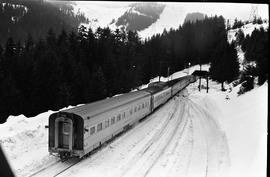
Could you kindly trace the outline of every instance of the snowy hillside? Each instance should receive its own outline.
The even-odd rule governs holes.
[[[266,22],[268,23],[259,24],[255,24],[249,23],[244,25],[240,28],[233,29],[229,30],[227,36],[228,40],[230,43],[234,40],[236,40],[236,34],[239,30],[240,29],[242,30],[245,36],[249,35],[250,37],[252,33],[255,29],[260,29],[261,27],[266,30],[267,29],[269,28],[269,21]]]
[[[188,13],[199,12],[205,14],[209,17],[216,15],[218,16],[221,15],[227,20],[228,18],[231,22],[236,18],[244,20],[248,20],[250,12],[251,6],[250,4],[233,3],[175,3],[166,3],[166,7],[158,20],[146,29],[140,32],[139,33],[142,38],[146,38],[158,33],[161,34],[165,28],[167,31],[171,28],[176,29],[183,24],[185,18]],[[268,19],[268,9],[267,5],[260,4],[258,5],[259,11],[259,15],[264,19]],[[235,11],[237,13],[231,13]]]
[[[97,152],[64,172],[59,176],[84,176],[88,175],[97,177],[112,176],[180,176],[226,176],[230,177],[249,176],[256,176],[261,177],[265,176],[266,164],[267,109],[268,83],[241,96],[236,96],[240,86],[233,88],[231,92],[220,92],[220,84],[210,81],[210,89],[208,94],[203,90],[198,92],[198,82],[192,84],[177,97],[173,99],[131,129]],[[48,154],[48,130],[44,126],[48,124],[48,116],[53,112],[49,111],[32,118],[26,118],[22,116],[10,116],[6,123],[0,125],[0,142],[17,177],[18,176],[28,176],[42,169],[44,170],[36,176],[52,176],[62,170],[68,164],[59,162],[57,157]],[[160,78],[164,81],[183,76],[199,68],[199,66],[195,66],[189,69],[175,73],[168,78]],[[210,66],[204,65],[202,69],[207,70]],[[159,79],[154,78],[151,83]],[[225,100],[227,94],[230,99]],[[201,83],[205,85],[205,79]]]
[[[244,25],[240,28],[233,29],[229,30],[227,34],[227,38],[229,43],[236,40],[237,34],[238,30],[241,29],[246,37],[248,35],[251,36],[252,32],[256,29],[260,29],[261,27],[265,30],[269,28],[269,21],[266,22],[268,23],[259,24],[255,24],[249,23],[245,25]],[[238,46],[236,48],[238,55],[238,57],[240,65],[240,71],[243,70],[245,63],[244,53],[241,48],[242,47]]]
[[[181,25],[184,20],[185,16],[185,14],[183,10],[185,8],[179,5],[166,4],[166,5],[159,19],[154,23],[150,26],[144,30],[139,32],[139,34],[141,38],[145,38],[150,37],[155,34],[161,34],[165,28],[167,31],[171,28],[175,29],[179,27],[180,23]]]
[[[106,2],[87,2],[77,1],[73,6],[75,13],[82,12],[84,13],[86,17],[90,20],[89,24],[84,23],[80,24],[89,27],[95,30],[99,27],[110,27],[113,31],[117,28],[122,28],[128,30],[135,30],[139,31],[146,28],[158,19],[160,14],[163,10],[165,5],[157,3],[134,3],[120,2],[116,3]]]
[[[127,3],[119,3],[119,6],[114,6],[109,2],[105,2],[102,4],[96,2],[92,2],[90,3],[86,1],[76,1],[76,5],[73,5],[74,11],[75,13],[79,12],[83,12],[85,15],[89,20],[89,24],[80,24],[87,27],[91,27],[94,31],[95,30],[99,27],[105,27],[109,26],[109,25],[113,19],[116,19],[122,15],[126,11],[130,8]]]
[[[146,28],[159,19],[160,15],[164,9],[165,5],[157,3],[153,3],[149,2],[151,3],[134,3],[129,5],[130,9],[128,10],[121,16],[117,19],[113,19],[114,23],[110,24],[113,26],[113,25],[118,28],[123,28],[128,31],[130,30],[135,31],[140,31]]]
[[[146,38],[158,33],[162,33],[164,29],[168,30],[171,28],[176,29],[183,24],[185,18],[188,13],[197,13],[197,12],[205,14],[208,16],[221,15],[227,20],[228,18],[231,22],[236,18],[243,20],[248,20],[249,18],[251,8],[251,4],[233,3],[169,3],[161,2],[157,4],[166,6],[159,15],[159,17],[154,19],[154,23],[150,23],[148,17],[152,17],[144,13],[139,11],[132,6],[133,2],[98,2],[76,1],[76,3],[73,7],[75,13],[79,11],[84,13],[86,17],[90,20],[90,24],[82,24],[88,27],[91,27],[95,30],[98,26],[103,27],[109,27],[114,30],[117,28],[126,28],[130,26],[128,29],[138,29],[140,37]],[[259,15],[264,19],[268,19],[268,9],[267,5],[259,4],[258,7],[259,11]],[[145,25],[149,27],[141,31],[142,26],[144,29]],[[136,22],[129,20],[131,19],[135,20]],[[134,23],[131,27],[131,23]],[[231,13],[236,12],[238,13]]]

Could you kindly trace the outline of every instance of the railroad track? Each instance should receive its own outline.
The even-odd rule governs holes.
[[[59,175],[67,170],[81,161],[83,159],[78,159],[78,160],[70,165],[66,168],[62,170],[53,176],[55,177]]]
[[[60,162],[62,160],[59,160],[47,166],[42,168],[35,172],[30,175],[29,177],[33,177],[40,173],[48,168],[49,168],[54,165]]]
[[[40,176],[38,177],[53,176],[57,176],[59,175],[68,169],[80,162],[83,159],[76,158],[78,159],[69,159],[64,161],[60,160],[59,160],[54,163],[50,164],[50,165],[43,168],[30,175],[29,177],[33,177]]]

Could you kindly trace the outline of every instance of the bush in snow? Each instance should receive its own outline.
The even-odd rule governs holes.
[[[244,94],[244,93],[253,89],[254,87],[254,77],[250,76],[247,76],[243,79],[245,80],[241,85],[239,92],[238,90],[238,95]]]
[[[262,24],[263,23],[263,19],[262,21],[261,17],[257,18],[254,18],[253,22],[251,23],[256,24]]]
[[[240,95],[248,91],[253,89],[254,87],[254,79],[257,74],[257,70],[256,70],[255,66],[251,65],[247,65],[244,69],[244,70],[240,77],[240,83],[242,83],[240,89],[238,93]]]

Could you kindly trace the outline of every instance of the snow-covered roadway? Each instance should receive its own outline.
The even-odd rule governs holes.
[[[186,89],[180,95],[171,100],[166,104],[140,123],[108,145],[99,152],[81,161],[81,162],[67,170],[58,176],[92,176],[96,177],[101,176],[154,176],[220,176],[225,175],[229,164],[229,153],[226,138],[224,133],[220,128],[214,117],[194,101],[195,98],[189,97]]]

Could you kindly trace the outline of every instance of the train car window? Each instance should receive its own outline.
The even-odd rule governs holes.
[[[90,130],[90,135],[94,134],[95,132],[95,127],[91,127]]]
[[[101,131],[102,129],[102,123],[99,123],[97,126],[97,132]]]
[[[105,127],[106,129],[109,125],[109,120],[106,120],[105,123]]]
[[[138,107],[138,112],[140,109],[140,104]]]
[[[132,107],[130,110],[130,115],[132,115],[133,111]]]
[[[125,111],[122,115],[123,118],[125,118]]]
[[[111,124],[112,126],[115,122],[115,117],[111,118]]]
[[[117,121],[120,121],[121,119],[121,114],[118,114],[117,119]]]
[[[134,112],[137,112],[137,107],[135,107],[134,110]]]
[[[144,103],[142,103],[142,108],[144,108]]]
[[[70,124],[66,123],[62,124],[64,125],[63,128],[63,132],[65,133],[69,133],[70,129]]]

